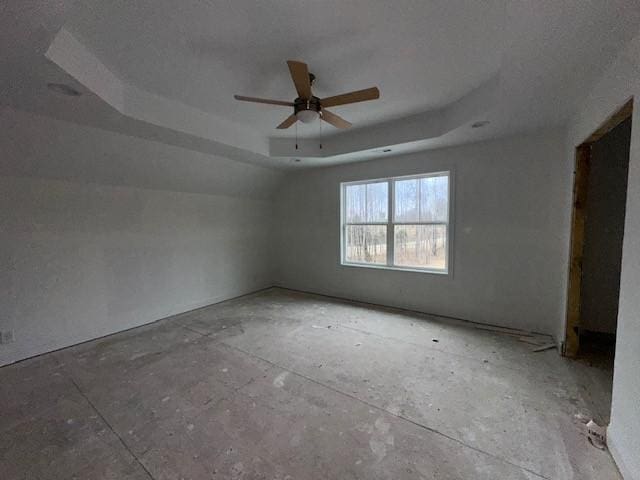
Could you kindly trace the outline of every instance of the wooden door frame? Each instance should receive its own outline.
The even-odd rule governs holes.
[[[562,351],[562,355],[573,358],[577,356],[579,348],[580,304],[581,297],[583,253],[585,237],[585,227],[587,191],[592,145],[601,138],[631,116],[633,112],[633,97],[616,112],[607,119],[600,127],[575,149],[575,161],[570,248],[568,284],[565,336]]]

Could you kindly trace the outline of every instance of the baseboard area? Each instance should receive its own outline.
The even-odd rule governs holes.
[[[192,305],[182,310],[168,314],[152,320],[139,323],[126,328],[110,332],[105,334],[57,345],[52,348],[44,348],[38,353],[22,356],[18,354],[15,359],[4,358],[0,354],[0,368],[9,365],[30,359],[53,352],[99,339],[104,338],[167,319],[176,316],[206,308],[220,303],[261,293],[274,288],[299,293],[338,300],[355,304],[380,308],[391,309],[398,311],[423,315],[428,315],[456,322],[463,322],[472,325],[503,330],[510,330],[518,332],[524,332],[521,330],[464,319],[398,307],[393,305],[386,305],[333,295],[287,287],[282,285],[274,284],[251,290],[245,293],[228,297],[224,296],[214,297],[204,302]],[[632,480],[640,480],[631,477]]]
[[[365,306],[370,306],[378,308],[390,309],[395,311],[404,312],[435,317],[454,322],[460,322],[480,327],[485,327],[491,329],[524,333],[532,333],[538,335],[543,335],[551,338],[557,343],[556,339],[551,335],[534,331],[525,330],[487,323],[479,322],[467,319],[455,317],[424,311],[399,307],[395,305],[389,305],[354,299],[330,294],[320,293],[314,291],[304,290],[289,287],[278,284],[273,287],[280,289],[304,294],[333,299],[354,304]]]
[[[7,359],[0,355],[0,368],[15,364],[78,345],[105,338],[158,322],[166,320],[172,317],[192,312],[221,303],[258,294],[271,289],[276,286],[270,285],[248,291],[239,295],[227,296],[219,296],[213,297],[206,301],[194,304],[180,311],[171,313],[149,321],[144,321],[126,328],[110,332],[105,334],[79,340],[72,340],[67,343],[59,344],[52,348],[43,347],[38,353],[23,355],[18,354],[14,359]]]
[[[621,475],[624,480],[640,480],[640,471],[633,472],[627,465],[620,451],[617,446],[617,442],[615,434],[612,435],[611,431],[608,432],[607,442],[608,448]]]

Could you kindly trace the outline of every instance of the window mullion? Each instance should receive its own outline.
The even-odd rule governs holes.
[[[393,266],[394,252],[394,240],[393,219],[395,204],[395,193],[394,188],[395,188],[393,180],[388,180],[388,185],[387,189],[388,195],[388,203],[387,226],[387,266]]]
[[[449,225],[445,222],[398,222],[393,225],[399,226],[406,225],[411,225],[409,226],[416,225],[428,226],[431,225]]]
[[[388,222],[347,222],[349,223],[345,223],[345,225],[350,226],[377,226],[375,225],[386,226]]]
[[[416,201],[418,208],[418,216],[417,220],[419,223],[422,218],[421,211],[422,207],[421,202],[421,183],[422,183],[420,178],[418,178],[417,180],[416,178],[417,188],[417,196]]]
[[[346,185],[341,184],[340,193],[340,216],[341,226],[340,249],[340,258],[342,263],[346,262],[346,252],[347,218],[347,206]]]

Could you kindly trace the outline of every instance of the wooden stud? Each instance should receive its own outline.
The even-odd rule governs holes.
[[[569,271],[565,338],[562,355],[569,357],[577,357],[579,346],[580,308],[583,253],[585,238],[585,231],[586,205],[591,149],[591,145],[616,127],[632,115],[633,109],[633,98],[630,98],[617,112],[612,115],[591,135],[587,138],[585,142],[576,148],[576,156],[574,178],[573,201]]]
[[[569,273],[568,298],[565,340],[563,355],[570,357],[576,357],[579,347],[579,338],[578,329],[580,321],[580,306],[583,252],[584,244],[585,210],[586,204],[591,145],[583,144],[576,149],[576,161],[574,178],[572,223],[571,234],[571,247]]]

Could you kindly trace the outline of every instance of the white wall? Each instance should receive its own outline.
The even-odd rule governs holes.
[[[640,283],[640,33],[626,47],[584,99],[582,107],[570,122],[567,145],[566,157],[573,161],[575,147],[584,141],[609,116],[616,111],[631,97],[635,96],[631,143],[625,227],[615,361],[611,422],[608,434],[610,449],[626,480],[640,480]],[[563,335],[565,323],[560,323],[557,335]]]
[[[566,290],[567,254],[565,247],[568,241],[571,198],[571,165],[564,153],[564,133],[558,132],[511,138],[380,160],[306,171],[291,176],[278,194],[280,256],[277,283],[281,286],[483,322],[555,334],[564,314],[563,305]],[[428,172],[452,170],[454,183],[452,276],[340,266],[339,182]]]
[[[173,191],[215,194],[265,199],[271,197],[282,177],[282,173],[268,169],[218,156],[210,155],[170,145],[113,132],[71,123],[0,106],[0,176],[24,176],[57,179],[113,185],[123,185]]]
[[[2,111],[11,132],[0,137],[0,170],[5,176],[0,177],[0,330],[14,329],[15,343],[0,346],[0,365],[126,329],[272,285],[273,273],[270,251],[274,204],[271,197],[280,173],[160,144],[18,112]],[[138,179],[153,188],[101,185],[87,180],[115,182],[120,174],[124,183],[133,184],[137,178],[132,169],[141,171],[148,166],[148,177]],[[207,189],[209,193],[189,193],[165,189]],[[33,178],[49,173],[61,179]],[[198,176],[211,176],[211,182],[204,183]]]

